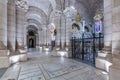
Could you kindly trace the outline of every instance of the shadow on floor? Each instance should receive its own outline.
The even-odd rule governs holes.
[[[0,79],[5,72],[6,72],[7,68],[3,68],[5,69],[0,69]]]

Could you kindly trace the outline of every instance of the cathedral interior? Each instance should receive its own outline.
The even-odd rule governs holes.
[[[0,80],[120,80],[120,34],[120,0],[0,0]]]

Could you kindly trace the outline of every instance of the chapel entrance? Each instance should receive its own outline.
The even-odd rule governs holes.
[[[27,42],[28,46],[27,44],[28,48],[35,48],[36,46],[36,37],[34,32],[32,31],[28,31],[27,41],[28,43]]]

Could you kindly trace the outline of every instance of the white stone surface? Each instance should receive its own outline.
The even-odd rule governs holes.
[[[115,66],[114,65],[110,66],[110,71],[109,76],[110,74],[110,80],[120,80],[120,67],[119,66]]]
[[[96,59],[96,67],[107,72],[109,72],[109,68],[112,64],[112,58],[111,47],[104,47],[103,50],[99,51],[98,50],[98,55]]]
[[[15,50],[16,40],[15,42],[16,38],[16,7],[15,0],[8,0],[8,6],[7,10],[8,12],[7,17],[8,15],[8,20],[6,21],[8,21],[7,25],[8,29],[8,47],[10,50],[10,51],[14,52]]]
[[[7,50],[0,50],[0,68],[5,68],[9,67],[11,63],[10,64],[9,55],[9,51]]]
[[[95,68],[80,62],[70,59],[62,57],[52,57],[50,52],[41,52],[34,50],[35,51],[31,50],[33,51],[29,52],[29,61],[25,62],[21,62],[16,64],[13,65],[15,66],[11,66],[1,78],[1,80],[13,79],[18,80],[109,80],[107,73],[106,75],[104,74],[100,71],[96,69]]]

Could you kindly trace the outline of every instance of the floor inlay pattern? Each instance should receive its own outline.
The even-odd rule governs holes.
[[[61,57],[52,57],[49,52],[49,54],[44,52],[34,51],[35,52],[30,52],[29,55],[29,59],[30,57],[29,61],[25,62],[18,63],[14,65],[15,67],[15,65],[19,66],[14,68],[12,68],[13,66],[11,67],[7,70],[5,74],[2,76],[0,80],[6,80],[10,79],[21,80],[109,80],[107,74],[102,74],[102,72],[86,64],[78,62],[74,60]],[[17,72],[16,69],[16,68],[17,68]],[[11,76],[10,74],[11,72]]]

